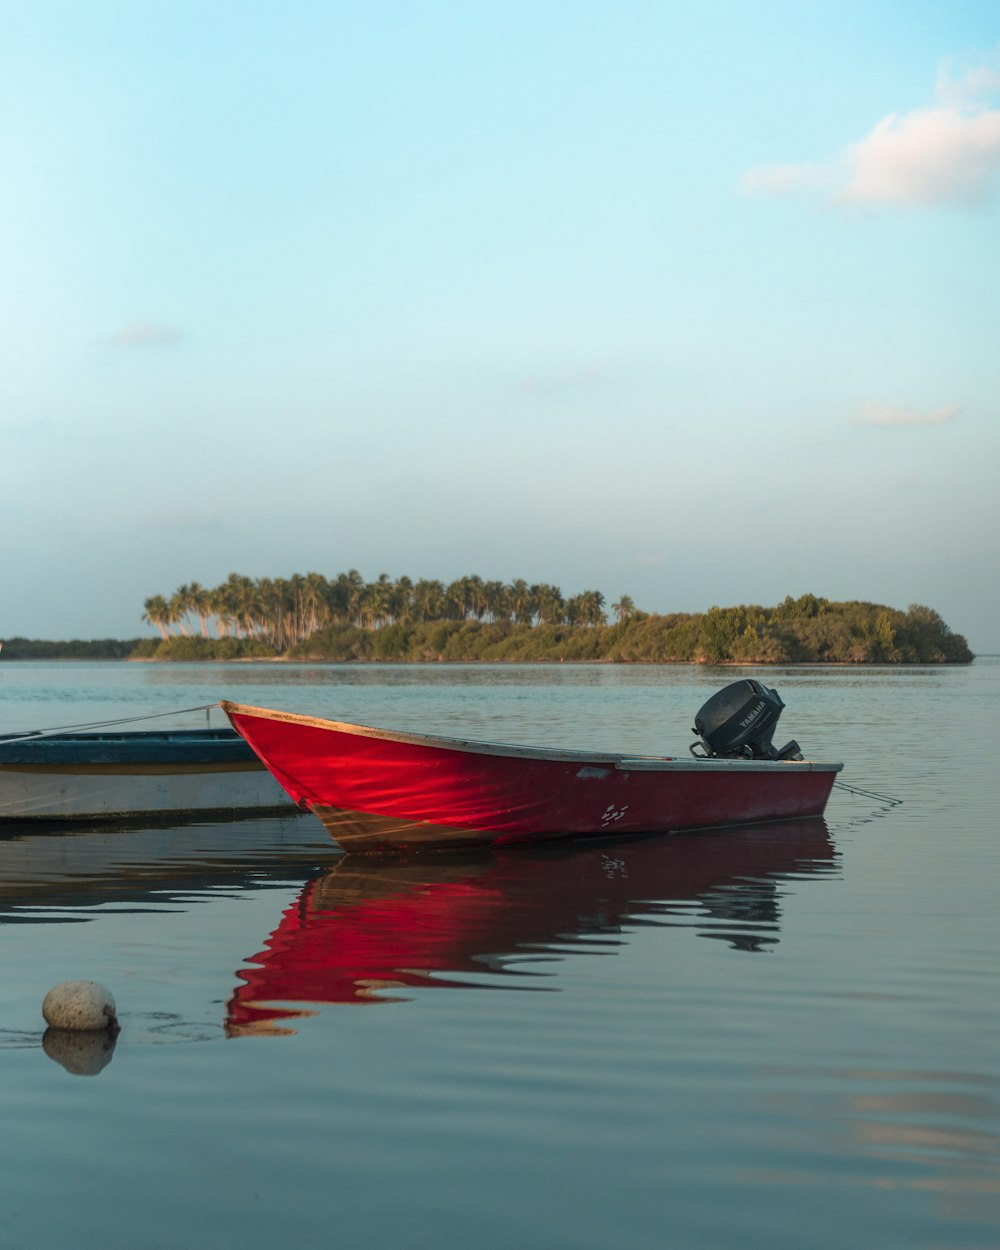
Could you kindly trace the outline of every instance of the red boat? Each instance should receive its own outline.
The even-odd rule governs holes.
[[[821,815],[841,764],[804,761],[794,741],[777,751],[770,740],[783,704],[775,692],[754,681],[740,681],[715,694],[695,719],[702,754],[687,758],[635,756],[602,752],[524,747],[384,730],[226,702],[221,704],[230,721],[294,801],[313,812],[345,851],[377,851],[510,843],[610,834],[627,836]]]

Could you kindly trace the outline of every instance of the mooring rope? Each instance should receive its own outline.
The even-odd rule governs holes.
[[[52,727],[10,735],[0,735],[0,747],[6,743],[17,742],[45,737],[75,730],[95,730],[202,711],[209,711],[219,706],[218,701],[209,704],[126,718],[120,718],[97,722],[91,722]]]
[[[876,800],[894,806],[902,804],[904,800],[864,789],[839,781],[834,781],[834,786],[854,795]]]

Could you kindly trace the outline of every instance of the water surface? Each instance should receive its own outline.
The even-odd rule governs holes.
[[[299,1239],[355,1246],[609,1247],[992,1247],[1000,1243],[1000,1029],[996,738],[1000,723],[1000,664],[982,659],[969,668],[746,670],[778,688],[787,706],[775,740],[795,737],[811,757],[845,760],[844,782],[904,799],[898,807],[836,789],[824,819],[707,834],[381,863],[342,858],[311,816],[157,829],[7,830],[0,839],[0,932],[4,1017],[0,1024],[0,1100],[8,1130],[0,1147],[0,1247],[267,1247]],[[159,665],[0,662],[0,704],[5,732],[194,709],[169,723],[221,723],[203,707],[220,697],[379,725],[632,752],[685,751],[700,703],[739,672],[688,667]],[[114,990],[124,1027],[114,1047],[61,1048],[45,1037],[39,1004],[53,983],[92,976]]]

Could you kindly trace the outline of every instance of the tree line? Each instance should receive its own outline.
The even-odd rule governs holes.
[[[195,582],[180,586],[171,596],[153,595],[145,601],[143,620],[157,629],[163,640],[189,637],[253,640],[281,652],[307,640],[333,625],[376,631],[390,625],[435,622],[486,622],[491,624],[601,626],[608,620],[603,593],[589,589],[566,599],[557,586],[517,579],[509,583],[468,575],[447,583],[428,579],[392,578],[384,573],[369,583],[354,569],[330,579],[315,572],[283,579],[254,579],[233,572],[222,585],[209,589]],[[618,621],[636,612],[632,598],[623,594],[611,609]]]
[[[823,663],[970,663],[974,657],[963,635],[954,633],[935,610],[917,603],[904,610],[862,601],[835,602],[810,594],[786,598],[776,606],[713,607],[703,613],[653,614],[639,610],[626,594],[611,606],[611,621],[602,594],[592,590],[565,600],[556,586],[490,582],[470,576],[449,583],[382,577],[368,584],[354,571],[329,580],[314,574],[273,582],[256,582],[233,575],[214,593],[193,585],[180,588],[173,597],[147,599],[145,619],[158,627],[162,638],[140,641],[132,658],[187,660],[279,657],[306,662],[392,661],[585,662],[748,664]]]

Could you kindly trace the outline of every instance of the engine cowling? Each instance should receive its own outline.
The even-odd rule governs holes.
[[[780,748],[775,748],[772,739],[779,717],[785,705],[775,690],[754,679],[742,679],[721,689],[706,702],[696,716],[693,732],[699,735],[699,741],[690,745],[692,754],[713,758],[786,759],[802,758],[798,743],[792,740]]]

